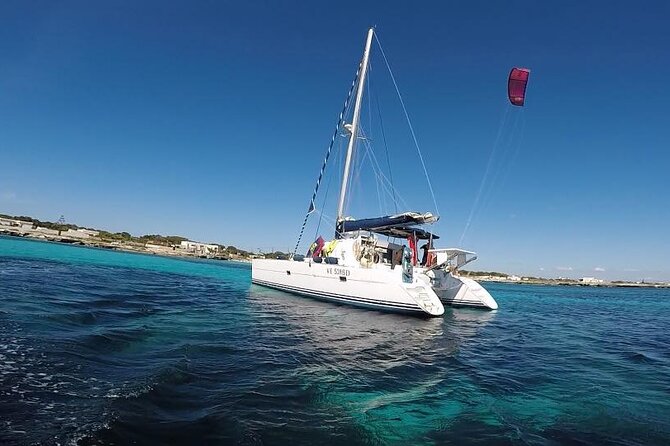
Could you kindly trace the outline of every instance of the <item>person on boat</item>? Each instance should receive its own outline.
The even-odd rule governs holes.
[[[421,263],[421,266],[428,266],[433,263],[432,262],[432,257],[433,257],[429,251],[429,250],[433,248],[432,243],[432,239],[431,239],[421,246],[421,248],[423,251]]]

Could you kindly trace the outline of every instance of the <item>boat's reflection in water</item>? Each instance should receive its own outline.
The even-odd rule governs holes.
[[[421,318],[337,305],[253,285],[248,298],[252,312],[274,320],[273,325],[282,325],[277,329],[294,338],[296,343],[292,353],[305,359],[304,364],[310,368],[327,369],[336,374],[360,374],[363,380],[374,380],[391,373],[402,379],[403,368],[416,370],[421,369],[434,376],[438,376],[449,360],[470,343],[475,342],[485,326],[495,319],[497,312],[472,309],[448,308],[443,318]]]

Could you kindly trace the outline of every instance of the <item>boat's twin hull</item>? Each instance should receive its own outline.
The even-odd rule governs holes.
[[[442,302],[454,305],[473,306],[492,309],[497,308],[497,304],[484,288],[471,279],[449,276],[439,281],[441,288],[431,287],[429,279],[403,283],[399,269],[381,269],[352,268],[321,263],[284,260],[258,259],[252,262],[252,283],[310,297],[379,310],[438,316],[442,315],[444,311]]]
[[[472,279],[455,275],[444,271],[440,271],[433,276],[433,289],[443,303],[454,306],[460,306],[475,307],[493,310],[498,309],[498,304],[488,291],[476,281]]]

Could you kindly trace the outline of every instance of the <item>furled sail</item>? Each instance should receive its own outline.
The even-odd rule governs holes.
[[[351,219],[346,219],[338,222],[338,233],[350,232],[360,230],[366,230],[376,232],[391,228],[398,228],[416,225],[428,224],[436,222],[439,218],[430,213],[405,212],[405,213],[395,215],[355,220]]]

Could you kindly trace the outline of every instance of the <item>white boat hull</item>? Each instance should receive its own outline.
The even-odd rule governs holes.
[[[351,267],[306,261],[255,259],[252,263],[252,283],[315,298],[351,305],[386,311],[409,313],[420,315],[441,316],[444,312],[444,306],[431,287],[418,280],[408,283],[403,283],[400,269]]]
[[[444,271],[440,271],[435,274],[431,274],[433,279],[433,289],[443,303],[454,306],[460,306],[477,307],[492,310],[499,308],[497,303],[487,290],[474,280],[466,277],[460,277]]]

